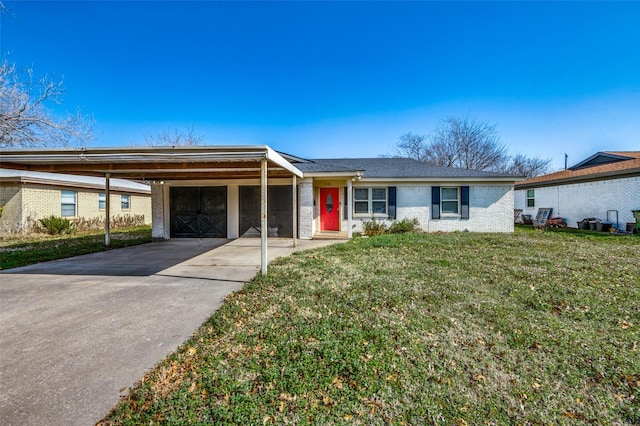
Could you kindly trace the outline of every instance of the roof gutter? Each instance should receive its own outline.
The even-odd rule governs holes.
[[[457,177],[391,177],[366,177],[366,175],[361,178],[361,183],[372,182],[390,182],[388,181],[411,183],[411,182],[424,183],[460,182],[467,183],[477,182],[478,183],[508,183],[512,184],[525,179],[522,177]]]
[[[640,168],[635,168],[633,169],[629,169],[622,171],[618,170],[618,171],[607,172],[576,177],[572,177],[534,182],[529,183],[525,182],[521,182],[515,185],[515,189],[535,188],[576,183],[588,182],[601,180],[604,178],[625,178],[635,176],[640,176]]]
[[[104,190],[105,186],[104,184],[94,184],[83,182],[74,182],[52,179],[45,179],[33,177],[15,176],[17,177],[0,177],[0,182],[7,183],[20,183],[66,187],[90,189]],[[113,183],[113,179],[111,182],[110,187],[112,191],[126,193],[133,193],[145,195],[151,195],[151,189],[141,189],[121,186]]]

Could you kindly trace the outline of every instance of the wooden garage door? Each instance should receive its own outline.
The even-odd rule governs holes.
[[[170,187],[170,217],[171,227],[170,236],[180,238],[227,238],[227,187]]]

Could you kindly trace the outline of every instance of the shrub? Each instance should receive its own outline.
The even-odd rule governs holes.
[[[367,221],[363,222],[363,230],[364,235],[369,236],[374,236],[384,234],[387,230],[387,225],[383,222],[377,222],[374,216],[371,221]]]
[[[134,215],[126,214],[122,216],[117,215],[110,218],[110,228],[113,229],[140,226],[144,225],[144,215]],[[75,220],[75,225],[77,230],[83,232],[83,231],[100,230],[105,228],[105,217],[83,218],[82,217]]]
[[[43,218],[39,220],[40,223],[46,232],[52,235],[62,235],[74,233],[76,229],[74,223],[68,219],[59,217],[53,215],[47,218]]]
[[[399,221],[394,221],[389,228],[388,232],[392,234],[396,234],[416,232],[418,230],[419,222],[416,218],[410,219],[406,218]]]

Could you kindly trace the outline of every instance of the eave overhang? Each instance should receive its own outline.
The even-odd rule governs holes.
[[[387,183],[391,182],[398,183],[417,183],[422,184],[426,183],[431,184],[454,183],[490,183],[513,184],[524,179],[524,177],[443,177],[403,177],[399,178],[391,177],[381,177],[369,178],[365,175],[360,179],[359,183]]]
[[[526,183],[528,182],[522,182],[515,185],[516,190],[528,189],[546,187],[560,185],[565,185],[577,183],[591,182],[609,179],[613,179],[626,178],[636,176],[640,176],[640,168],[634,168],[620,171],[621,170],[585,175],[581,176],[547,180],[538,182]]]
[[[85,189],[104,190],[104,184],[95,184],[84,182],[74,182],[52,178],[44,178],[21,176],[16,176],[14,177],[0,177],[0,183],[30,184],[35,185],[40,185],[58,187],[81,188]],[[118,193],[137,194],[150,196],[151,192],[151,188],[145,189],[133,188],[119,185],[112,180],[110,186],[111,191]]]
[[[204,147],[149,147],[54,149],[1,150],[0,155],[2,167],[23,170],[96,176],[103,176],[108,173],[114,177],[129,179],[169,179],[246,178],[259,176],[261,163],[265,158],[269,163],[269,177],[281,177],[295,175],[303,178],[303,173],[268,146],[208,146]]]

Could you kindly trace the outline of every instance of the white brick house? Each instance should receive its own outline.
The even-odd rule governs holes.
[[[519,178],[509,175],[442,167],[429,166],[407,158],[363,158],[359,159],[344,159],[298,160],[292,163],[304,172],[307,185],[302,189],[308,204],[304,222],[311,225],[306,232],[300,231],[300,237],[311,237],[315,234],[327,231],[341,231],[349,234],[362,231],[362,223],[374,219],[390,224],[393,220],[417,219],[421,229],[427,232],[448,232],[461,231],[484,232],[513,232],[513,184]],[[323,220],[323,214],[328,214],[325,205],[328,188],[334,188],[339,198],[338,208],[339,224],[333,228]],[[340,175],[346,171],[351,172],[345,178]]]
[[[155,239],[202,237],[236,238],[246,235],[261,235],[262,210],[265,206],[269,236],[311,238],[322,236],[351,237],[353,233],[361,231],[363,222],[373,219],[386,222],[404,219],[417,219],[423,231],[513,232],[513,184],[520,179],[512,175],[430,166],[405,158],[322,159],[310,160],[276,152],[267,146],[205,146],[201,147],[144,147],[83,149],[78,151],[45,150],[1,151],[0,158],[5,164],[37,171],[42,170],[65,172],[100,174],[129,179],[146,179],[151,185],[152,234]]]
[[[610,221],[615,222],[617,213],[617,223],[612,224],[625,231],[627,223],[634,223],[635,219],[632,214],[632,210],[640,210],[640,151],[622,152],[599,152],[568,169],[518,182],[515,186],[515,208],[523,210],[522,214],[536,215],[538,208],[553,208],[552,216],[564,218],[569,227],[577,227],[577,222],[587,218],[596,218],[606,221],[608,215]]]

